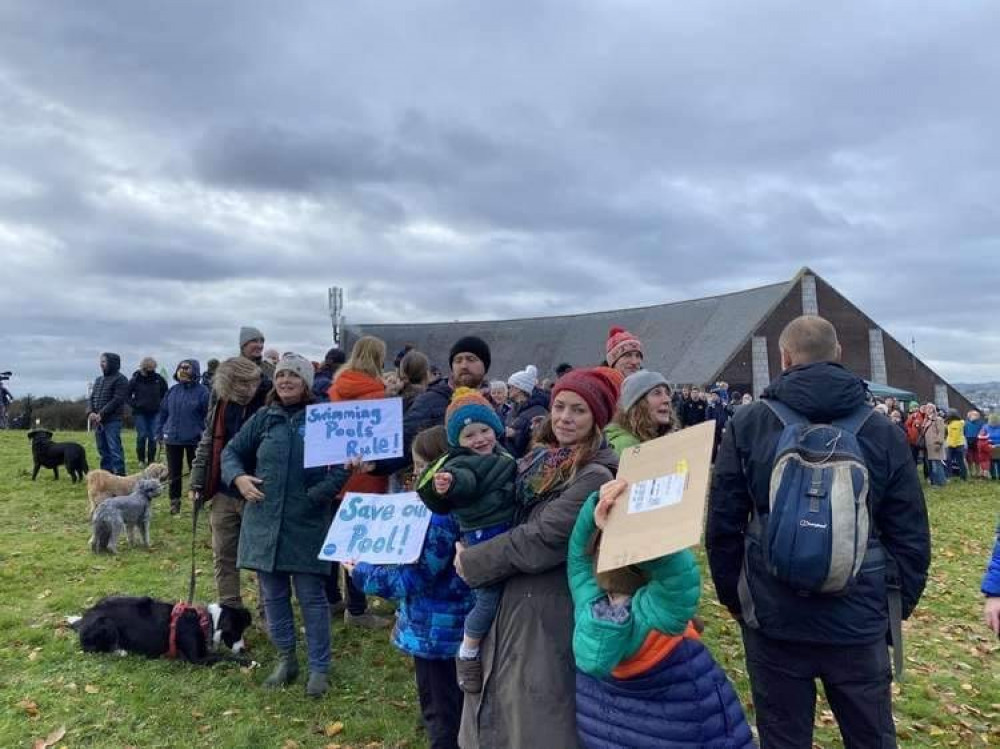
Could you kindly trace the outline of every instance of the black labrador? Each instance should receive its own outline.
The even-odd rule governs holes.
[[[34,466],[31,480],[35,481],[41,467],[50,468],[54,471],[54,479],[59,480],[58,466],[65,465],[73,483],[83,479],[89,468],[84,447],[76,442],[64,442],[56,443],[52,441],[53,432],[46,429],[37,428],[28,432],[27,437],[31,441]]]

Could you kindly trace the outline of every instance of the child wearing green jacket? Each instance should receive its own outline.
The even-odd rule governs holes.
[[[616,480],[606,484],[583,504],[569,543],[568,574],[574,609],[573,655],[578,669],[576,699],[578,735],[585,749],[616,749],[620,747],[670,746],[676,749],[740,749],[753,747],[752,736],[736,692],[699,637],[699,631],[692,622],[700,596],[700,576],[693,553],[687,549],[639,564],[601,574],[596,573],[596,559],[602,533],[612,506],[624,493],[628,484]]]
[[[516,461],[496,443],[504,431],[495,410],[483,396],[470,388],[457,388],[446,412],[446,426],[450,452],[427,469],[419,479],[417,491],[428,508],[438,514],[453,514],[458,520],[463,545],[468,546],[479,544],[508,530],[514,520]],[[464,634],[456,663],[459,686],[466,692],[477,693],[482,690],[482,668],[479,652],[479,644],[492,625],[502,591],[501,584],[474,589],[475,604],[465,619]]]

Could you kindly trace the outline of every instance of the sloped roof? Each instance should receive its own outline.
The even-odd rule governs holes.
[[[794,280],[722,295],[647,307],[562,316],[493,321],[384,324],[346,324],[344,346],[348,350],[361,335],[374,335],[386,341],[390,359],[407,343],[412,343],[442,369],[447,368],[449,347],[463,335],[478,335],[489,343],[492,356],[491,377],[504,379],[515,371],[534,363],[542,377],[548,376],[560,362],[567,362],[575,366],[591,366],[603,360],[609,328],[615,325],[622,326],[640,338],[643,344],[645,368],[661,372],[673,383],[707,383],[726,363],[763,319],[784,297],[795,284]]]

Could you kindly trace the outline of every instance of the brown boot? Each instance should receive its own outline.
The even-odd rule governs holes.
[[[471,659],[456,658],[456,666],[457,678],[460,689],[465,693],[476,694],[482,692],[482,663],[479,658]]]

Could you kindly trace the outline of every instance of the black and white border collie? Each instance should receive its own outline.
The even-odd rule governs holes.
[[[78,617],[69,617],[67,621],[78,633],[83,652],[103,652],[124,655],[134,653],[153,658],[170,656],[196,664],[209,665],[225,660],[245,661],[243,634],[251,622],[251,614],[244,608],[209,603],[201,612],[190,607],[174,616],[175,605],[146,597],[112,596],[103,599]],[[225,645],[233,655],[225,655],[214,651],[221,645]],[[171,618],[175,619],[174,646],[171,650]]]

